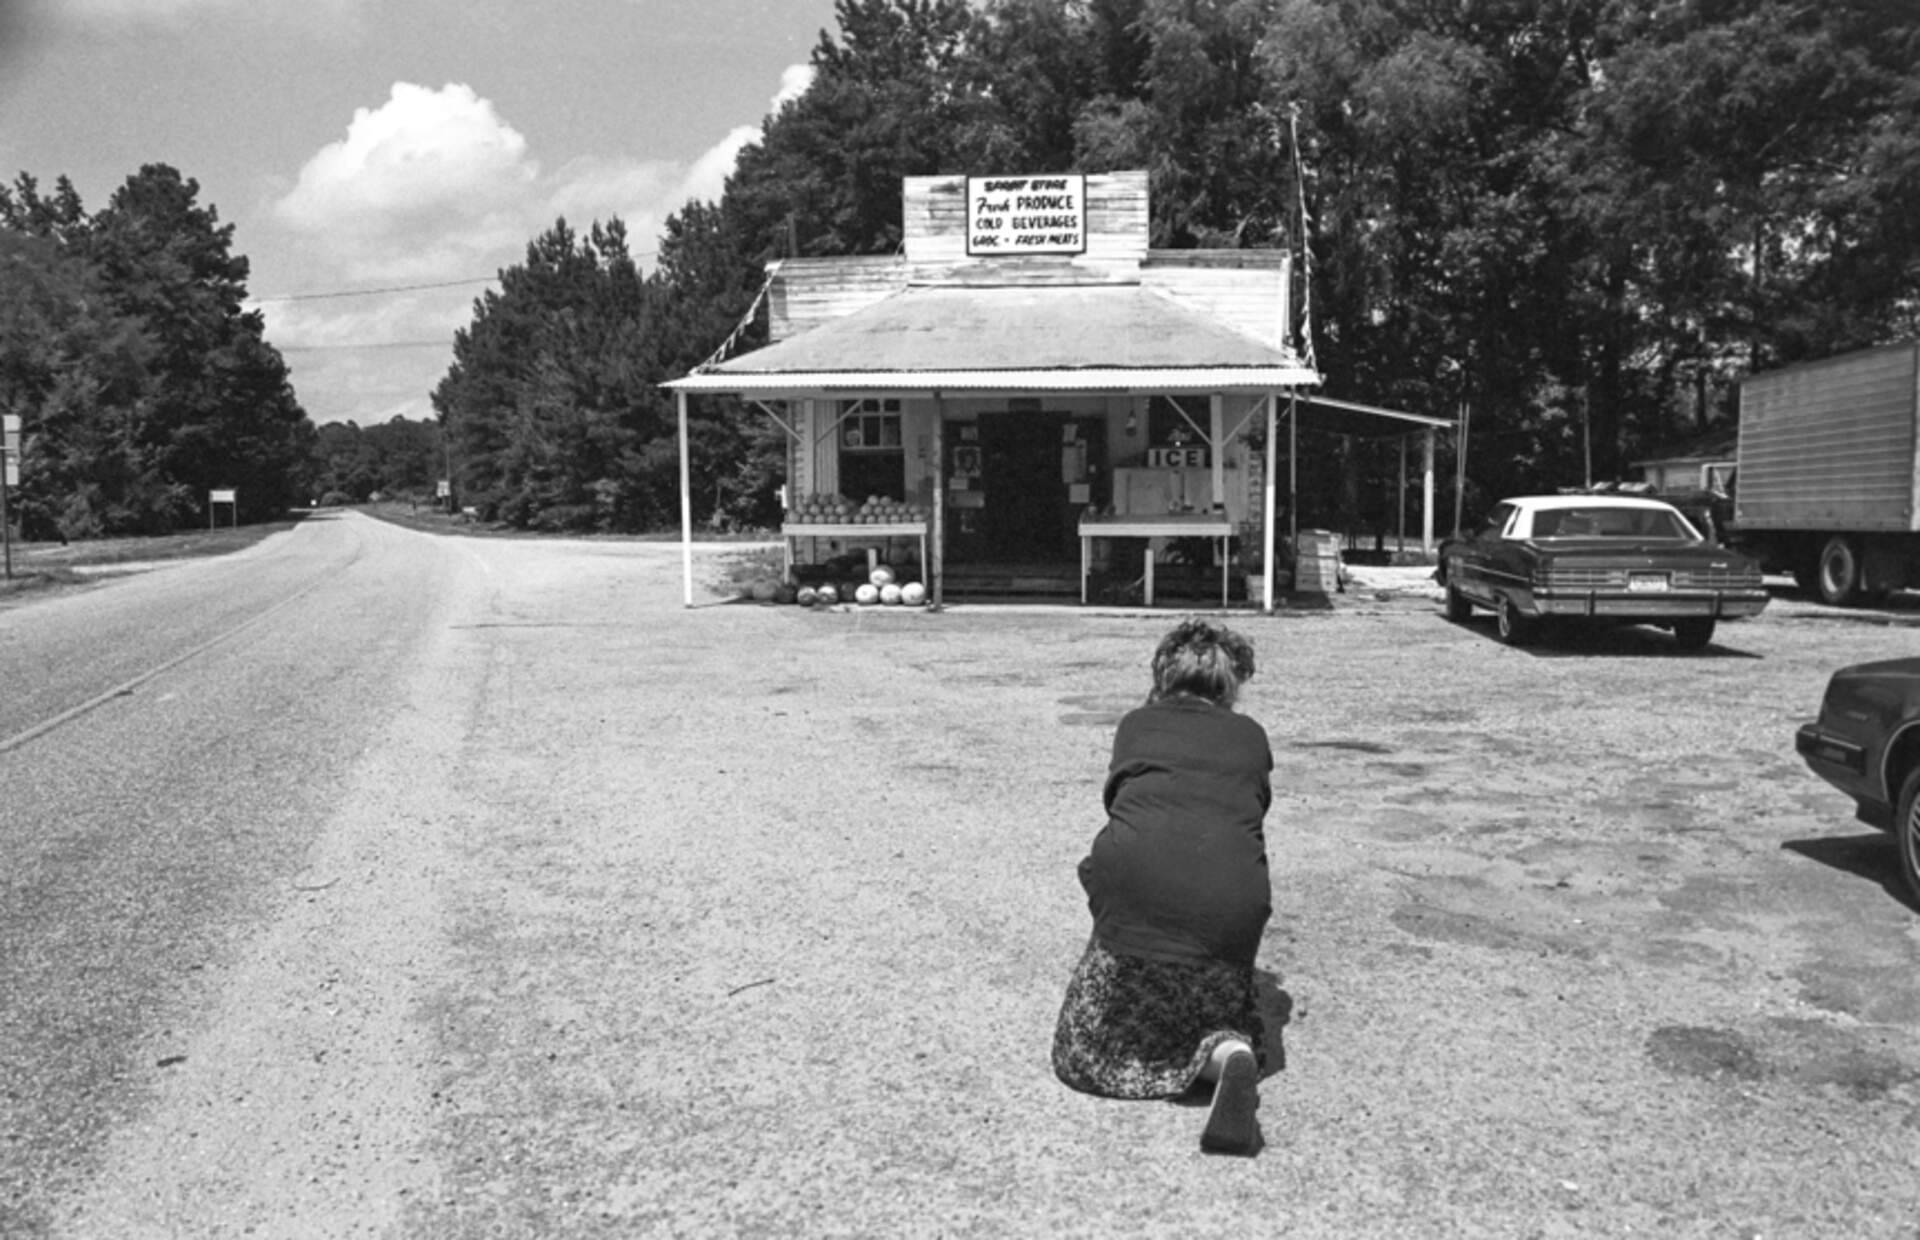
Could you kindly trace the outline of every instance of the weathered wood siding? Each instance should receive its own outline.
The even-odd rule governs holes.
[[[903,189],[904,256],[786,259],[775,266],[769,297],[769,339],[777,343],[868,307],[914,284],[1021,284],[1033,286],[1138,281],[1263,342],[1284,346],[1288,334],[1290,259],[1286,252],[1266,250],[1148,251],[1148,177],[1143,170],[1087,175],[1088,250],[1083,255],[975,258],[966,254],[965,176],[907,177]]]
[[[769,294],[769,343],[779,342],[860,310],[908,286],[908,266],[896,257],[843,257],[828,259],[788,259],[779,264]]]
[[[1289,315],[1290,257],[1283,251],[1195,251],[1155,251],[1147,258],[1140,271],[1143,283],[1206,315],[1275,347],[1286,347]]]

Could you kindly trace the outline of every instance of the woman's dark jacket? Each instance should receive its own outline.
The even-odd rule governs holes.
[[[1078,870],[1094,919],[1094,936],[1111,951],[1170,962],[1223,961],[1251,966],[1272,907],[1262,822],[1270,801],[1271,752],[1265,730],[1255,721],[1196,697],[1176,696],[1131,711],[1119,724],[1104,795],[1108,818]]]

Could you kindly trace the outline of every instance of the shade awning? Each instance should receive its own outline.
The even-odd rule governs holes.
[[[1302,395],[1298,401],[1301,428],[1376,438],[1386,438],[1417,433],[1426,429],[1451,429],[1457,425],[1452,418],[1391,409],[1318,395]]]
[[[1162,392],[1184,390],[1257,392],[1319,383],[1319,376],[1284,347],[1237,331],[1154,290],[1133,283],[1072,286],[911,287],[803,334],[705,368],[664,386],[688,392],[810,395],[835,392]]]

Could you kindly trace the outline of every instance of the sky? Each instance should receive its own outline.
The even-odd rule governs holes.
[[[829,0],[0,0],[0,181],[31,173],[47,193],[66,174],[92,214],[143,164],[168,164],[199,184],[198,204],[213,207],[250,264],[249,293],[289,366],[297,398],[315,422],[432,418],[430,391],[450,366],[452,338],[500,268],[522,263],[527,244],[563,217],[577,230],[616,216],[627,224],[630,246],[648,267],[665,219],[691,200],[717,200],[740,147],[758,138],[763,118],[808,85],[807,62],[823,31],[838,34]]]

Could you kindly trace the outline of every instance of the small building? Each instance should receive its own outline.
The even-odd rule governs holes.
[[[769,344],[736,357],[718,357],[668,385],[680,402],[685,537],[686,403],[691,394],[729,394],[760,407],[789,435],[786,541],[794,574],[861,548],[919,574],[937,603],[950,589],[1005,588],[1089,598],[1089,581],[1118,574],[1151,603],[1156,569],[1172,557],[1229,593],[1232,562],[1257,563],[1266,575],[1257,599],[1271,606],[1276,544],[1291,544],[1293,515],[1279,450],[1306,416],[1355,432],[1422,436],[1425,475],[1423,545],[1432,548],[1434,432],[1452,421],[1311,397],[1321,378],[1291,348],[1291,256],[1278,250],[1153,250],[1148,247],[1148,179],[1144,171],[1028,177],[916,176],[903,183],[904,251],[896,256],[781,260],[768,266]]]
[[[1735,469],[1738,437],[1736,425],[1716,429],[1670,448],[1654,456],[1631,462],[1631,466],[1654,491],[1667,493],[1706,492],[1726,495]]]

